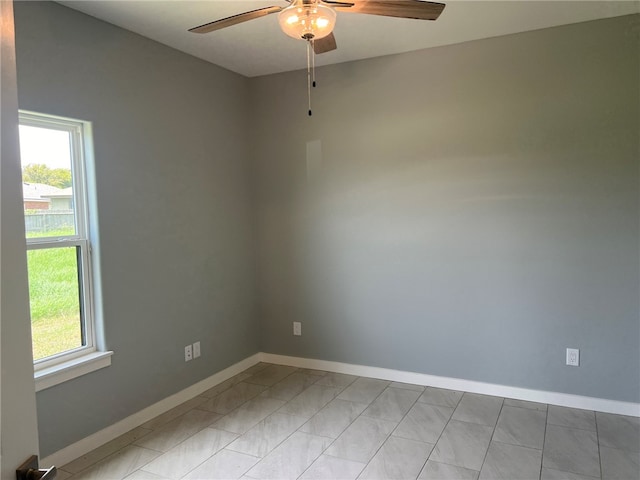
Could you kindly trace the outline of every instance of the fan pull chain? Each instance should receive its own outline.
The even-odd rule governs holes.
[[[314,43],[312,43],[312,49],[311,53],[312,57],[312,85],[315,89],[316,86],[315,73],[315,56],[316,56],[314,47]]]
[[[311,47],[312,46],[311,41],[307,41],[307,79],[308,101],[308,115],[312,117],[311,102]]]

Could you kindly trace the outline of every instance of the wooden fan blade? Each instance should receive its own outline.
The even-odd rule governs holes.
[[[336,41],[333,33],[330,33],[329,35],[320,39],[313,41],[313,47],[315,54],[320,54],[328,52],[337,49]]]
[[[208,23],[188,30],[189,32],[202,34],[207,33],[258,18],[274,13],[280,12],[283,8],[278,6],[271,6],[235,15]]]
[[[334,7],[338,6],[347,8],[351,7],[355,5],[353,2],[344,2],[336,0],[321,0],[321,3]]]
[[[351,7],[344,7],[337,5],[334,8],[339,11],[394,17],[415,19],[428,20],[436,20],[440,15],[445,7],[445,4],[419,0],[352,0],[356,4]]]

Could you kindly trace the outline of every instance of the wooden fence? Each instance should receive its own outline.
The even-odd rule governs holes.
[[[41,234],[56,231],[74,229],[75,225],[73,211],[67,210],[48,210],[44,211],[25,212],[25,226],[27,234]]]

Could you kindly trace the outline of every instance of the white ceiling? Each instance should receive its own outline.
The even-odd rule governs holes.
[[[147,0],[134,1],[94,0],[58,2],[65,5],[241,74],[249,77],[306,68],[305,42],[288,37],[279,30],[277,13],[208,34],[190,34],[186,29],[228,16],[269,5],[288,5],[284,0],[206,0],[202,1],[182,0],[165,1]],[[340,12],[334,32],[338,43],[338,50],[317,56],[315,65],[324,65],[409,51],[567,24],[640,12],[640,1],[535,1],[521,0],[499,1],[482,1],[440,0],[448,5],[436,22],[392,18]]]

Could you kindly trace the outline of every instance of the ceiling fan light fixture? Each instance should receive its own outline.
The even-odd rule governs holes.
[[[335,25],[336,17],[336,12],[330,7],[317,2],[312,3],[308,3],[304,0],[297,0],[279,13],[279,21],[282,31],[286,34],[294,38],[308,40],[324,38],[332,32]]]

